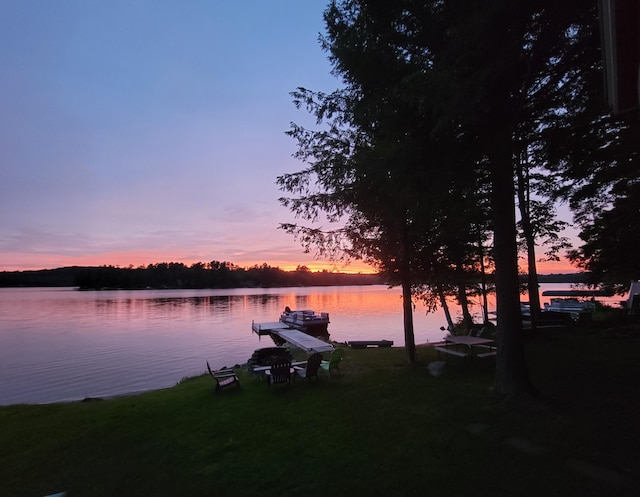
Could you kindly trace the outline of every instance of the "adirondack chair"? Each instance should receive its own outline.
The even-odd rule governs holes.
[[[238,378],[234,371],[230,369],[224,369],[213,372],[207,360],[207,368],[209,373],[216,383],[215,388],[215,392],[217,393],[226,388],[233,386],[240,388],[240,383]]]
[[[309,380],[313,377],[318,378],[318,371],[320,367],[322,360],[322,354],[317,352],[311,355],[308,359],[305,367],[299,366],[295,366],[294,368],[296,375]]]
[[[283,361],[275,363],[271,366],[269,370],[265,371],[268,387],[272,384],[279,384],[290,383],[292,375],[294,371],[289,361]]]
[[[342,360],[344,352],[342,348],[336,348],[332,353],[330,357],[329,361],[322,361],[321,366],[324,370],[328,371],[330,377],[333,373],[340,372],[340,363]]]

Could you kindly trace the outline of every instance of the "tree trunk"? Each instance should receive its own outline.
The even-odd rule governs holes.
[[[528,284],[529,304],[531,320],[531,326],[535,331],[539,320],[541,308],[539,293],[539,282],[537,272],[536,264],[535,243],[532,241],[530,246],[528,241]]]
[[[537,327],[540,311],[539,285],[537,273],[535,247],[535,236],[531,222],[529,200],[530,198],[528,177],[525,178],[525,166],[521,158],[517,165],[518,190],[517,188],[519,209],[521,217],[521,223],[524,237],[526,242],[527,250],[528,276],[528,288],[531,325],[534,331]]]
[[[479,254],[480,258],[481,280],[481,288],[483,303],[483,325],[489,322],[488,308],[487,287],[487,281],[485,263],[485,253],[483,244],[482,239],[479,231]]]
[[[459,282],[458,287],[458,301],[461,307],[463,318],[463,327],[467,334],[470,331],[473,324],[473,319],[469,311],[469,303],[466,291],[466,287],[463,282]]]
[[[446,297],[440,285],[438,285],[438,293],[440,300],[441,305],[443,309],[447,323],[449,331],[453,331],[454,324],[451,315],[448,305],[446,301]]]
[[[510,137],[496,147],[491,162],[492,206],[494,221],[494,246],[497,311],[497,359],[495,389],[498,394],[510,397],[532,394],[535,390],[531,382],[525,356],[520,305],[515,209],[515,193],[512,160],[510,149]]]
[[[402,279],[402,288],[403,310],[404,328],[405,348],[407,355],[407,359],[410,364],[414,364],[416,361],[416,351],[414,330],[413,321],[413,306],[410,276],[404,275]]]
[[[405,219],[404,228],[402,234],[402,244],[401,248],[402,254],[400,273],[402,289],[404,330],[405,346],[408,362],[413,365],[416,361],[416,351],[413,321],[412,279],[410,261],[411,259],[409,239],[409,228]]]

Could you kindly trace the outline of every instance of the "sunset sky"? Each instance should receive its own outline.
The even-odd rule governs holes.
[[[340,86],[318,41],[326,0],[221,1],[215,0],[182,2],[159,0],[61,1],[7,0],[0,5],[0,271],[51,268],[72,265],[139,265],[160,262],[230,261],[242,267],[265,262],[288,270],[302,263],[313,269],[327,265],[325,261],[317,261],[277,225],[294,219],[276,200],[281,195],[274,182],[278,175],[299,170],[303,165],[291,157],[296,143],[284,134],[291,122],[310,124],[309,116],[292,105],[290,92],[300,86],[328,92]],[[571,270],[566,264],[549,267],[547,273]],[[367,269],[354,263],[347,270]]]

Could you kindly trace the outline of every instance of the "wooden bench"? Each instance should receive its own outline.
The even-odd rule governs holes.
[[[394,342],[390,340],[363,340],[361,341],[351,341],[347,342],[350,347],[356,349],[371,347],[391,347]]]
[[[489,345],[479,344],[474,346],[475,347],[483,349],[488,349],[488,351],[486,352],[475,354],[476,357],[482,358],[486,357],[495,356],[496,354],[496,349],[494,345]]]
[[[435,346],[434,349],[438,351],[460,357],[466,357],[470,355],[470,354],[466,352],[462,352],[448,347],[439,346]],[[471,355],[479,358],[483,358],[497,355],[495,348],[488,346],[477,345],[474,347],[482,347],[490,350],[487,352],[485,352]]]
[[[439,352],[441,352],[453,355],[460,357],[466,357],[469,355],[465,352],[462,352],[455,350],[451,348],[439,346],[436,346],[433,348]]]
[[[476,354],[476,357],[481,358],[487,357],[494,356],[496,355],[496,351],[494,350],[489,352],[478,354]]]

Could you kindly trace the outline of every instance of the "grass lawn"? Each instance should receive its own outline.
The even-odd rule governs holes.
[[[35,497],[66,491],[68,496],[278,496],[282,495],[387,496],[637,496],[640,471],[640,341],[636,338],[613,338],[602,332],[573,331],[527,342],[531,376],[543,395],[543,402],[524,405],[505,405],[490,395],[494,364],[491,359],[469,360],[449,357],[444,375],[431,377],[425,365],[439,358],[429,346],[418,349],[419,365],[407,367],[402,348],[346,350],[342,377],[268,387],[259,378],[240,370],[242,390],[213,394],[213,382],[208,375],[185,380],[173,388],[135,396],[75,403],[0,407],[0,496]]]

